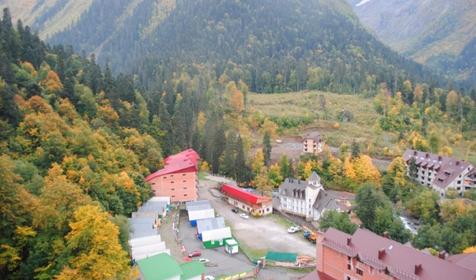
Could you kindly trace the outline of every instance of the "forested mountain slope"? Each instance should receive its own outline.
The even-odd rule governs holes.
[[[128,238],[127,215],[136,210],[138,206],[150,196],[150,187],[144,181],[144,176],[160,167],[162,158],[161,148],[156,139],[148,133],[150,126],[147,107],[140,93],[135,91],[130,79],[124,76],[113,78],[107,70],[103,72],[94,62],[84,59],[61,47],[49,48],[20,24],[14,29],[7,9],[0,23],[0,235],[0,279],[129,279]]]
[[[407,78],[434,83],[437,79],[424,70],[422,66],[403,58],[379,42],[360,25],[350,6],[343,0],[265,0],[261,1],[197,0],[151,0],[117,1],[93,0],[89,7],[82,12],[78,20],[48,37],[49,42],[75,45],[75,50],[96,54],[97,61],[104,65],[107,61],[115,71],[130,71],[135,68],[142,77],[154,76],[148,70],[160,61],[177,66],[195,63],[206,64],[209,70],[221,75],[225,73],[236,81],[243,79],[253,91],[264,92],[292,91],[310,88],[317,88],[326,90],[354,92],[375,92],[378,83],[386,82],[393,88]],[[31,22],[42,32],[46,25],[41,25],[39,17]],[[56,17],[52,9],[43,14],[44,22],[48,23],[47,16]],[[57,7],[63,2],[64,8],[70,4],[65,0],[58,0]]]
[[[471,0],[456,0],[452,1],[440,0],[423,0],[419,1],[405,0],[373,0],[369,1],[349,0],[363,24],[376,34],[381,40],[394,49],[408,55],[417,61],[447,72],[463,80],[475,78],[476,58],[473,51],[476,38],[476,2]]]

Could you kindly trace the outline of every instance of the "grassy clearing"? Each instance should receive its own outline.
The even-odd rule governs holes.
[[[397,149],[398,141],[398,133],[383,131],[375,124],[379,117],[373,107],[373,100],[356,95],[339,94],[317,91],[300,92],[277,94],[248,94],[249,107],[253,110],[264,114],[272,119],[312,120],[309,124],[301,125],[297,127],[283,128],[279,131],[282,137],[293,136],[303,136],[308,133],[319,132],[325,139],[327,144],[334,147],[338,147],[344,144],[350,145],[354,139],[361,144],[363,152],[376,156],[384,156],[384,149],[394,150],[396,155],[404,152]],[[476,163],[476,152],[468,150],[470,141],[464,140],[458,143],[452,143],[449,139],[456,134],[454,125],[450,123],[439,122],[433,129],[442,137],[440,145],[447,145],[452,147],[454,156],[463,159]],[[339,115],[344,110],[350,112],[354,118],[348,122],[340,122]],[[324,95],[326,102],[326,110],[320,110],[320,95]],[[474,139],[476,132],[465,134],[465,139]]]
[[[242,242],[239,241],[239,247],[242,252],[247,256],[250,261],[255,261],[265,256],[267,252],[267,250],[265,249],[257,249],[250,247]]]
[[[280,215],[276,214],[271,214],[270,217],[273,221],[280,225],[281,225],[286,229],[294,225],[294,223],[285,218]]]

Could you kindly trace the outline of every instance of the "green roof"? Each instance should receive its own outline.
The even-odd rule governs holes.
[[[171,256],[166,253],[162,253],[157,255],[140,260],[137,262],[139,266],[142,275],[145,280],[162,280],[167,279],[178,276],[182,273],[180,267],[177,263]]]
[[[186,280],[201,275],[205,272],[205,268],[203,264],[199,262],[195,261],[191,261],[193,262],[189,262],[181,264],[180,267],[182,270],[181,280]]]
[[[266,255],[266,260],[276,261],[283,262],[292,262],[292,263],[296,262],[297,256],[297,254],[293,253],[279,252],[275,252],[269,251]]]

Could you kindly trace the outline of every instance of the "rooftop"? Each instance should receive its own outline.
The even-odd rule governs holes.
[[[238,187],[232,186],[227,184],[223,184],[221,188],[221,192],[230,197],[237,200],[250,204],[254,205],[266,202],[270,202],[271,198],[254,194],[243,189]]]
[[[193,171],[197,171],[197,163],[200,158],[197,152],[192,149],[188,149],[177,154],[169,156],[164,160],[165,166],[161,169],[147,176],[146,179],[147,182],[153,179],[164,175],[176,173],[181,171],[184,172],[188,171],[192,172]]]
[[[420,280],[446,280],[450,279],[467,280],[473,280],[476,276],[476,272],[442,259],[424,253],[411,247],[401,244],[397,242],[377,235],[365,229],[359,229],[352,235],[347,234],[330,227],[324,234],[323,245],[348,256],[353,257],[358,257],[360,261],[365,263],[378,270],[388,270],[390,274],[399,279]]]
[[[197,220],[197,232],[200,233],[211,230],[218,229],[226,227],[225,222],[223,217],[217,217],[213,218],[210,218]]]
[[[186,202],[186,210],[189,210],[190,207],[194,207],[198,205],[210,205],[210,202],[207,200],[196,200],[198,201],[194,201]]]
[[[145,280],[163,280],[167,279],[181,275],[182,272],[180,267],[177,263],[171,256],[166,253],[163,253],[147,258],[140,260],[137,262],[142,275]]]
[[[463,160],[459,160],[452,157],[443,156],[430,153],[407,149],[404,154],[403,158],[407,164],[410,159],[414,158],[417,166],[438,171],[432,183],[440,188],[445,188],[459,176],[466,168],[471,167],[471,164]]]
[[[195,203],[193,204],[187,204],[186,207],[187,211],[195,211],[209,209],[213,209],[211,205],[208,201],[204,200],[200,201],[193,202]],[[196,203],[196,202],[200,202],[201,203]]]

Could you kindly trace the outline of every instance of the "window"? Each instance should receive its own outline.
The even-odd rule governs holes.
[[[350,276],[348,276],[347,275],[346,280],[352,280]]]
[[[363,275],[363,271],[357,268],[356,271],[357,274],[359,275]]]
[[[185,180],[181,181],[185,183],[187,181]]]
[[[182,188],[185,190],[188,188],[186,187]]]
[[[175,183],[173,182],[175,181],[171,181],[171,184]]]
[[[347,266],[348,271],[349,270],[351,270],[351,265],[349,263]]]
[[[182,176],[186,176],[185,172],[184,174],[183,172]]]
[[[184,194],[184,197],[188,196],[186,195],[188,194]]]
[[[175,191],[175,189],[173,188],[170,190]]]

